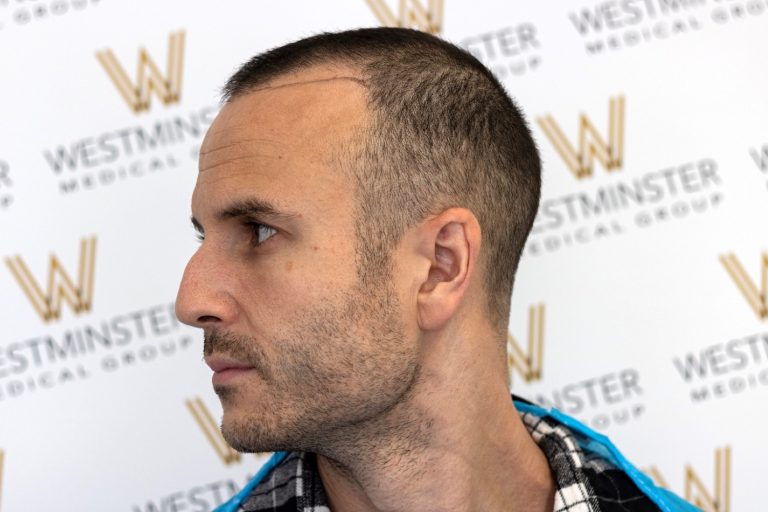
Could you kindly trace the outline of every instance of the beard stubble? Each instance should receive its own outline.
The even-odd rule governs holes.
[[[406,341],[399,315],[398,302],[390,284],[373,288],[356,286],[350,293],[340,294],[294,317],[288,326],[278,326],[277,333],[267,346],[253,337],[217,330],[205,334],[203,351],[207,356],[216,353],[224,354],[253,366],[256,382],[244,382],[237,386],[222,386],[215,388],[225,410],[221,432],[231,446],[242,452],[289,450],[328,452],[346,436],[346,442],[350,442],[351,427],[373,421],[407,399],[419,375],[416,345]]]

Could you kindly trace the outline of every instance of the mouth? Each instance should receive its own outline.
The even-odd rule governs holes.
[[[246,363],[223,356],[214,356],[205,358],[206,364],[214,371],[212,382],[214,386],[226,384],[237,377],[254,370],[254,367]]]

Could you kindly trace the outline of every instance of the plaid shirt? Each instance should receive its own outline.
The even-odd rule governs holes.
[[[633,482],[626,473],[598,454],[581,449],[578,434],[550,417],[540,417],[528,412],[519,412],[525,427],[547,458],[556,484],[554,512],[632,512],[655,511],[660,510]],[[237,512],[330,512],[327,497],[317,469],[315,453],[292,452],[253,489]],[[517,401],[526,402],[515,397]]]

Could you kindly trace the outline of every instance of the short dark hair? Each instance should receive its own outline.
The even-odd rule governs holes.
[[[372,119],[355,150],[346,152],[341,164],[348,167],[356,183],[358,271],[362,279],[371,279],[390,268],[390,254],[406,229],[428,216],[450,207],[466,207],[477,216],[482,234],[481,258],[489,317],[495,329],[506,333],[512,287],[520,256],[535,216],[540,195],[541,169],[539,154],[522,114],[494,75],[469,52],[438,38],[415,30],[398,28],[367,28],[312,36],[259,54],[244,64],[228,81],[223,92],[224,101],[230,101],[282,75],[323,64],[350,65],[360,70]]]

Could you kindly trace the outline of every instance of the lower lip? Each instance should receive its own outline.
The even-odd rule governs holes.
[[[253,368],[231,368],[216,372],[215,371],[212,377],[212,382],[214,386],[217,385],[229,383],[231,381],[241,375],[249,372],[253,370]]]

